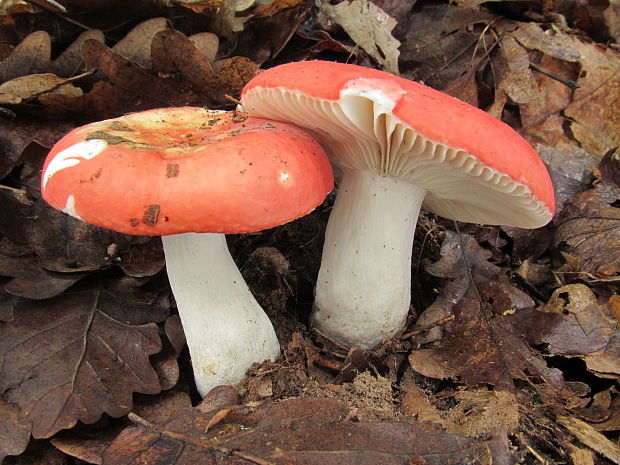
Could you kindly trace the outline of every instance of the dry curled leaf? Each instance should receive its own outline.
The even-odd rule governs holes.
[[[117,320],[101,310],[99,303],[103,290],[93,289],[63,295],[50,300],[21,302],[16,305],[14,319],[9,323],[0,323],[0,331],[3,336],[0,340],[0,392],[5,392],[5,398],[20,406],[20,421],[32,422],[32,433],[35,438],[48,437],[60,430],[74,426],[78,420],[88,424],[97,421],[104,412],[115,417],[124,415],[131,409],[133,392],[156,393],[160,390],[158,379],[147,358],[160,350],[161,344],[155,324],[133,326]]]

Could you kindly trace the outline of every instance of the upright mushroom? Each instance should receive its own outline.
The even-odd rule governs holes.
[[[319,61],[284,64],[262,72],[245,85],[241,99],[243,107],[249,114],[298,124],[311,132],[325,146],[332,161],[344,170],[327,228],[321,266],[318,278],[312,323],[336,341],[351,346],[371,348],[402,330],[410,303],[411,255],[413,237],[420,206],[448,218],[464,221],[532,228],[544,225],[552,218],[554,210],[553,188],[544,165],[529,144],[507,125],[476,108],[426,86],[380,71],[352,65]]]
[[[230,113],[194,108],[169,108],[130,114],[119,118],[93,123],[74,130],[56,144],[48,156],[42,173],[42,194],[49,204],[83,221],[129,234],[162,236],[168,273],[189,347],[198,391],[203,395],[216,385],[237,383],[253,363],[275,358],[279,353],[279,344],[270,321],[253,297],[228,251],[224,234],[257,231],[285,223],[308,213],[319,204],[333,187],[331,167],[322,147],[309,135],[293,125],[258,118],[236,117]]]

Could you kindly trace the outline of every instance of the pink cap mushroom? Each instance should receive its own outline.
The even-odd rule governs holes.
[[[191,356],[198,390],[203,395],[216,385],[237,383],[252,363],[274,358],[279,354],[279,344],[269,320],[253,297],[228,251],[224,234],[257,231],[285,223],[308,213],[322,202],[333,186],[331,167],[322,147],[305,132],[290,124],[196,108],[169,108],[131,114],[118,118],[94,123],[75,129],[56,144],[48,156],[42,174],[42,196],[54,207],[86,222],[130,234],[163,236],[168,274],[183,324]]]
[[[543,226],[553,217],[554,193],[546,168],[530,145],[508,126],[479,109],[425,86],[378,70],[331,62],[310,61],[283,65],[261,72],[246,85],[241,98],[244,109],[250,114],[298,124],[311,132],[325,147],[332,161],[343,169],[343,176],[327,228],[321,267],[317,283],[313,324],[334,339],[344,344],[369,348],[402,330],[410,303],[411,253],[414,231],[420,207],[445,217],[462,221],[532,228]]]

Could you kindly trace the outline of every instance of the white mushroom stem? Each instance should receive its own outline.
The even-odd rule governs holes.
[[[254,363],[276,358],[281,350],[271,322],[254,298],[230,254],[223,234],[205,233],[187,233],[162,237],[165,252],[167,271],[176,302],[190,352],[196,384],[202,397],[214,387],[223,384],[235,384],[243,378],[247,369]]]
[[[317,281],[314,310],[311,318],[312,324],[335,341],[351,347],[371,348],[402,330],[409,309],[411,289],[411,262],[412,246],[417,219],[426,190],[408,182],[364,171],[345,169],[332,212],[328,221],[320,271]]]

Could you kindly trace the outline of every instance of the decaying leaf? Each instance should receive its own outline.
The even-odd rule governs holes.
[[[442,340],[429,349],[414,350],[409,357],[409,361],[414,370],[428,377],[441,379],[459,377],[467,384],[488,383],[507,390],[514,390],[513,378],[526,378],[538,375],[550,381],[560,382],[562,378],[558,370],[548,368],[545,362],[511,326],[510,322],[503,314],[533,306],[534,302],[508,281],[500,279],[501,269],[487,261],[491,253],[484,250],[469,236],[447,232],[441,251],[442,257],[438,262],[426,266],[428,272],[437,276],[451,278],[435,302],[421,315],[418,325],[424,326],[428,320],[435,321],[450,313],[455,316],[454,320],[446,325]]]
[[[88,40],[82,45],[81,52],[88,69],[96,68],[102,72],[114,83],[121,87],[126,92],[141,96],[144,99],[150,99],[152,107],[198,105],[202,101],[195,93],[173,81],[159,78],[148,70],[133,62],[117,54],[100,42],[93,40]]]
[[[471,438],[499,437],[502,430],[509,434],[514,434],[519,429],[519,404],[517,396],[513,392],[498,390],[491,391],[484,389],[473,389],[469,390],[456,392],[452,398],[457,404],[445,414],[445,418],[442,423],[447,432],[461,435]]]
[[[4,285],[5,291],[16,296],[32,299],[45,299],[56,296],[60,294],[74,284],[86,274],[82,273],[73,273],[71,274],[50,272],[42,268],[35,257],[31,256],[21,257],[6,257],[0,254],[0,276],[6,276],[15,278]]]
[[[208,98],[214,94],[217,86],[216,78],[208,58],[196,47],[192,41],[180,32],[171,29],[158,32],[153,38],[151,48],[153,69],[160,74],[173,75],[179,80],[188,82],[194,91]]]
[[[584,355],[599,351],[607,346],[612,336],[616,331],[616,325],[606,312],[605,307],[598,304],[595,295],[584,284],[574,284],[561,287],[554,292],[548,303],[538,310],[559,315],[552,327],[540,327],[541,336],[538,343],[546,343],[548,352],[555,355]]]
[[[331,20],[343,27],[352,40],[379,63],[384,70],[395,74],[399,74],[398,62],[400,42],[392,36],[392,31],[396,25],[396,21],[375,4],[368,0],[346,0],[336,5],[332,5],[326,1],[321,1],[321,8]]]
[[[82,95],[82,90],[76,87],[65,79],[49,73],[47,74],[33,74],[13,79],[0,85],[0,104],[18,104],[35,98],[42,94],[53,93],[64,95],[71,97],[78,97]]]
[[[585,358],[587,368],[601,377],[608,377],[616,380],[620,375],[620,334],[616,331],[611,337],[607,345],[601,350],[597,352],[588,354]]]
[[[54,438],[50,441],[57,449],[70,456],[75,457],[82,461],[92,464],[102,465],[102,453],[111,443],[120,432],[123,426],[115,425],[114,426],[97,432],[96,436],[92,437],[83,437],[77,434],[66,433]]]
[[[84,32],[74,41],[55,59],[50,63],[50,71],[57,76],[66,77],[70,77],[81,73],[85,71],[84,67],[85,65],[80,52],[82,44],[87,40],[95,40],[103,43],[105,39],[102,31],[91,29]]]
[[[168,21],[166,18],[153,18],[139,24],[134,28],[120,41],[115,44],[112,49],[115,53],[135,62],[147,69],[151,67],[151,44],[156,34],[161,31],[169,28]]]
[[[42,73],[46,72],[50,64],[51,50],[51,40],[49,34],[44,31],[36,31],[26,37],[13,51],[10,56],[0,63],[0,82],[4,82],[13,79],[31,74]]]
[[[554,247],[562,253],[565,263],[559,271],[567,273],[573,273],[581,278],[596,281],[608,281],[620,279],[620,209],[615,206],[620,198],[620,189],[607,184],[599,184],[593,189],[577,194],[571,198],[561,213],[553,243]]]
[[[411,15],[401,51],[401,60],[417,65],[404,73],[408,78],[422,81],[428,85],[441,89],[448,83],[471,71],[477,59],[481,59],[495,41],[489,32],[481,33],[486,25],[496,20],[495,16],[481,10],[473,10],[460,8],[453,5],[439,5],[424,9]]]
[[[159,426],[133,416],[136,426],[125,429],[104,453],[104,465],[132,464],[137,459],[156,464],[178,464],[196,461],[206,464],[217,464],[224,456],[228,464],[323,464],[360,465],[381,463],[387,465],[410,463],[442,464],[461,463],[487,453],[476,447],[467,439],[454,435],[426,431],[414,424],[403,422],[346,422],[347,407],[337,400],[325,398],[301,398],[275,403],[267,403],[257,407],[238,407],[229,411],[218,422],[206,428],[219,413],[220,409],[203,414],[196,409],[183,409],[176,412],[170,420]]]
[[[99,304],[103,290],[97,289],[68,294],[45,301],[27,301],[16,304],[14,320],[0,324],[0,331],[3,336],[0,340],[0,392],[5,392],[5,398],[20,406],[20,421],[32,423],[33,437],[48,437],[62,429],[72,427],[79,420],[85,423],[94,423],[105,412],[112,416],[122,416],[131,409],[133,392],[157,393],[160,389],[157,377],[149,363],[148,356],[159,351],[162,346],[154,324],[133,326],[117,320],[102,311]]]
[[[223,102],[227,101],[225,95],[237,96],[240,95],[242,89],[249,80],[255,75],[258,70],[258,66],[250,60],[244,57],[232,57],[214,65],[218,68],[218,94],[216,94],[218,101]]]
[[[494,69],[496,78],[498,82],[496,87],[495,100],[488,112],[497,118],[501,119],[503,108],[508,98],[513,102],[519,104],[526,104],[539,99],[540,95],[536,80],[530,68],[529,56],[525,48],[524,49],[509,32],[502,38],[500,51],[501,59],[496,60]]]
[[[0,398],[0,417],[3,421],[0,421],[0,464],[7,455],[19,455],[25,450],[30,438],[30,425],[21,423],[18,417],[18,409],[16,405],[4,401]]]
[[[39,220],[34,227],[34,234],[30,239],[33,243],[41,264],[45,268],[52,271],[67,272],[73,272],[93,270],[101,268],[107,268],[117,263],[115,259],[118,255],[127,252],[129,244],[133,243],[148,242],[148,238],[130,236],[88,224],[56,210],[47,205],[43,200],[38,200],[34,209],[34,213]]]
[[[43,121],[31,118],[21,117],[19,122],[2,120],[2,124],[0,124],[0,179],[4,178],[8,173],[14,169],[24,152],[30,144],[35,143],[45,147],[49,148],[63,135],[71,130],[75,126],[66,122],[55,122]]]
[[[620,114],[616,109],[620,107],[620,59],[614,52],[599,47],[595,44],[583,42],[575,35],[566,34],[556,30],[546,31],[535,23],[520,24],[514,35],[517,41],[529,50],[537,50],[564,61],[578,63],[581,68],[577,82],[579,88],[575,90],[572,102],[564,109],[563,114],[568,118],[567,123],[575,140],[592,155],[600,159],[610,150],[620,145],[620,132],[616,130],[620,125]]]
[[[120,251],[117,244],[117,256],[111,257],[112,259],[117,260],[120,267],[127,275],[135,277],[141,277],[152,276],[162,270],[165,265],[165,259],[163,251],[163,247],[160,239],[156,237],[143,244],[141,243],[133,245],[128,249],[124,251]]]
[[[203,55],[209,62],[213,62],[216,58],[219,47],[219,40],[218,36],[212,33],[208,32],[204,32],[189,36],[189,39],[192,43]]]

